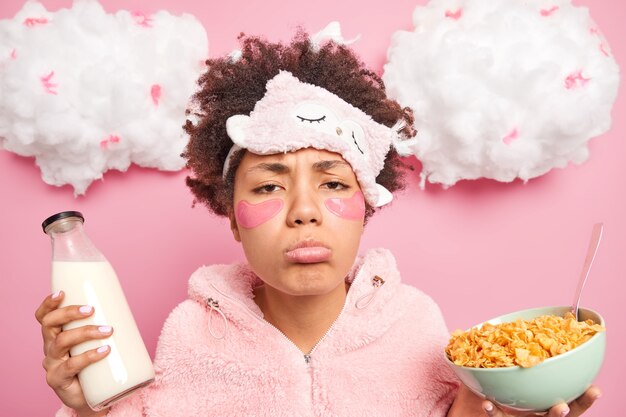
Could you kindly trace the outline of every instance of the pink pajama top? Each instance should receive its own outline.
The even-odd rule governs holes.
[[[415,288],[402,283],[393,257],[388,250],[372,249],[357,261],[348,279],[351,284],[343,310],[327,333],[306,356],[281,332],[263,319],[262,313],[253,300],[253,288],[261,283],[246,264],[203,266],[190,277],[189,298],[174,309],[166,321],[159,339],[155,359],[156,380],[153,384],[114,405],[107,415],[111,417],[273,416],[409,416],[438,417],[445,416],[456,394],[459,383],[444,361],[444,350],[449,334],[439,309],[432,299]],[[73,410],[63,407],[56,417],[74,416]]]

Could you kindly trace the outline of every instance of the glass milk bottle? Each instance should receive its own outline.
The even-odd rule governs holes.
[[[94,308],[94,314],[87,318],[71,322],[63,328],[67,330],[86,325],[113,326],[113,333],[111,337],[98,340],[91,340],[74,346],[70,351],[70,355],[75,356],[89,350],[106,345],[110,345],[110,353],[103,359],[88,366],[79,373],[78,377],[86,400],[92,409],[100,410],[140,388],[154,381],[154,372],[150,357],[144,344],[115,272],[110,264],[89,239],[83,228],[84,218],[80,212],[66,211],[54,215],[45,220],[42,225],[44,232],[50,236],[52,241],[52,292],[63,290],[65,294],[61,307],[72,305],[88,305]]]

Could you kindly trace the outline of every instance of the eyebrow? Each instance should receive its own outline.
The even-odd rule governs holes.
[[[284,174],[289,172],[290,170],[288,166],[282,163],[278,162],[271,163],[260,163],[253,166],[248,169],[245,173],[251,173],[257,171],[267,171],[272,172],[278,174]],[[351,169],[350,165],[346,162],[342,160],[322,160],[324,161],[319,161],[313,164],[312,167],[315,171],[325,171],[330,170],[337,167],[347,167]]]
[[[347,167],[351,169],[351,166],[346,162],[342,160],[322,160],[324,161],[320,161],[313,164],[313,169],[317,171],[325,171],[330,170],[337,167]]]
[[[281,163],[276,162],[274,163],[260,163],[253,166],[248,169],[245,173],[251,173],[257,171],[268,171],[279,174],[289,173],[289,168],[285,165]]]

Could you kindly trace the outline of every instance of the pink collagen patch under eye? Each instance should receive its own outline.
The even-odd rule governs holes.
[[[284,205],[283,199],[272,199],[255,205],[243,200],[238,202],[235,212],[235,217],[238,224],[245,228],[254,228],[264,223],[272,218],[280,212]]]
[[[325,204],[328,210],[339,217],[351,220],[363,220],[365,213],[365,202],[363,193],[361,191],[357,191],[351,198],[331,198],[326,200]]]

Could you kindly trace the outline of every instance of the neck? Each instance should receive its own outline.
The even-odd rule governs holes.
[[[304,354],[308,354],[326,333],[339,315],[344,305],[347,292],[347,284],[343,283],[328,294],[311,296],[294,296],[286,294],[266,285],[259,287],[255,289],[255,301],[263,313],[265,320],[286,335]]]

